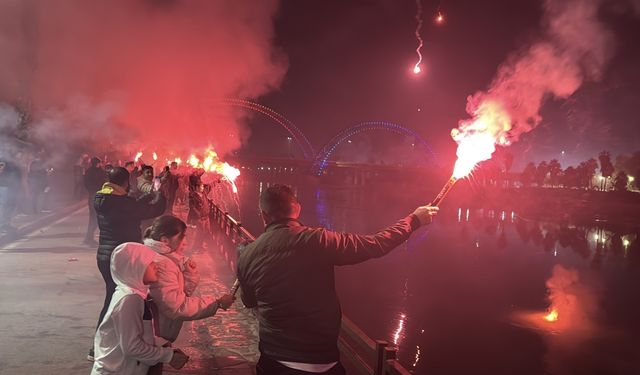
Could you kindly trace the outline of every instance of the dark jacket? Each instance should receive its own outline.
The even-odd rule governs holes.
[[[107,190],[103,189],[96,194],[94,198],[94,205],[97,215],[100,232],[99,237],[99,245],[97,253],[98,260],[109,260],[112,252],[118,245],[127,242],[135,242],[142,243],[142,236],[140,226],[142,220],[156,217],[162,215],[164,211],[166,202],[165,198],[161,195],[157,202],[152,202],[153,195],[147,195],[138,199],[125,195],[118,195],[111,193]]]
[[[100,168],[96,167],[89,167],[85,172],[83,181],[85,187],[91,196],[101,189],[102,185],[106,180],[106,174],[104,170]]]
[[[296,220],[288,219],[272,223],[266,228],[265,232],[243,250],[238,261],[238,278],[242,291],[242,300],[247,307],[258,307],[259,331],[260,340],[259,348],[262,353],[276,360],[309,363],[330,363],[339,359],[337,341],[341,320],[341,311],[334,284],[334,266],[356,264],[369,259],[383,256],[408,239],[412,231],[419,227],[419,219],[411,215],[373,235],[360,235],[333,232],[325,229],[306,227]]]

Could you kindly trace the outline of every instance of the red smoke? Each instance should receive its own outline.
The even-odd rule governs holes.
[[[239,146],[247,134],[230,108],[215,105],[217,99],[227,97],[256,98],[277,87],[286,71],[286,62],[282,54],[273,48],[273,18],[277,10],[277,1],[137,0],[117,2],[76,0],[56,1],[43,0],[23,1],[16,0],[0,2],[0,100],[28,110],[33,116],[34,135],[39,139],[85,142],[90,138],[104,144],[106,138],[115,146],[124,143],[162,144],[173,149],[201,149],[211,144],[222,154]]]
[[[482,105],[487,102],[500,103],[511,119],[511,129],[506,129],[499,123],[487,130],[497,134],[496,143],[503,144],[518,140],[520,135],[531,130],[541,122],[540,109],[545,100],[551,97],[565,99],[572,95],[586,79],[595,80],[599,79],[606,64],[611,58],[613,50],[612,35],[598,19],[598,11],[602,0],[546,0],[544,5],[545,13],[543,22],[544,32],[540,40],[513,56],[499,68],[492,82],[486,91],[476,93],[468,98],[467,112],[475,117]],[[474,121],[461,121],[459,128],[462,133],[466,133],[466,127]],[[502,137],[506,142],[499,142]]]

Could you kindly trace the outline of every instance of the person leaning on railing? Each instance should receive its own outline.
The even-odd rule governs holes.
[[[438,211],[437,207],[425,206],[419,207],[410,215],[373,235],[361,235],[334,232],[321,228],[310,228],[298,221],[301,206],[291,189],[283,185],[275,185],[263,191],[260,197],[260,210],[266,227],[264,233],[242,251],[238,261],[237,274],[242,292],[242,300],[246,307],[257,308],[260,341],[259,348],[261,355],[257,365],[257,373],[270,375],[315,373],[332,374],[344,374],[345,370],[340,363],[337,342],[341,321],[341,311],[334,284],[334,266],[355,264],[385,255],[408,239],[413,231],[423,225],[429,224]]]
[[[217,299],[212,296],[197,296],[193,294],[199,283],[200,277],[195,261],[184,255],[187,225],[180,219],[169,214],[155,219],[151,227],[147,228],[144,234],[144,245],[159,254],[157,280],[150,284],[150,296],[149,305],[153,316],[154,334],[158,337],[156,342],[165,341],[161,344],[172,343],[177,339],[184,321],[198,320],[213,316],[219,308],[226,310],[231,306],[235,298],[229,294],[224,294]],[[162,374],[162,363],[153,367],[149,374]]]

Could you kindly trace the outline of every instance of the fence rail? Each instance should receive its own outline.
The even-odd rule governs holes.
[[[361,375],[408,375],[412,374],[400,364],[396,357],[397,349],[386,341],[380,340],[374,340],[369,337],[354,323],[343,314],[341,328],[339,335],[338,345],[345,367]],[[237,257],[237,249],[254,241],[255,237],[238,221],[214,204],[211,227],[216,232],[214,238],[215,244],[235,273]],[[233,288],[238,288],[236,283]]]

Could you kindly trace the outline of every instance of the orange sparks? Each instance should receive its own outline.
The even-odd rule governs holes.
[[[548,314],[544,316],[544,319],[549,322],[554,322],[558,320],[558,312],[556,309],[552,309],[552,311],[548,313]]]
[[[237,193],[237,188],[235,184],[235,181],[240,174],[240,170],[232,166],[225,162],[220,161],[216,152],[210,149],[205,152],[206,156],[201,160],[193,154],[189,158],[187,162],[191,167],[203,169],[206,172],[216,173],[222,176],[223,178],[231,183],[234,193]],[[179,162],[178,157],[175,161]]]

